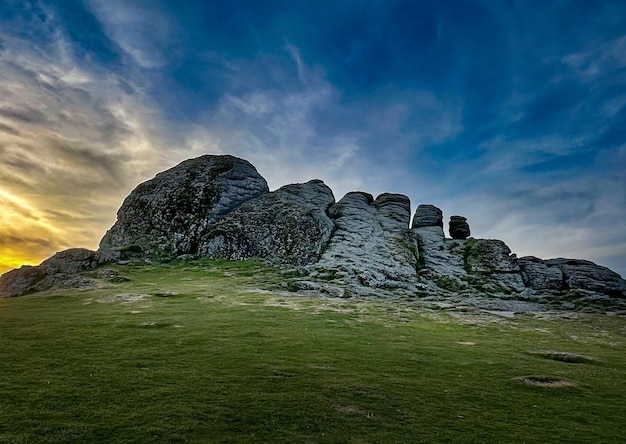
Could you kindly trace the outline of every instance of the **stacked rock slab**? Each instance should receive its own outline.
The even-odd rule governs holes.
[[[415,292],[417,256],[411,246],[411,239],[407,228],[410,217],[410,203],[407,196],[387,193],[379,195],[375,201],[370,194],[361,192],[352,192],[347,194],[336,204],[329,208],[328,214],[334,221],[336,228],[327,248],[318,262],[309,268],[310,274],[307,280],[301,280],[298,284],[300,288],[324,292],[343,297],[352,296],[381,296],[385,289],[411,293]]]
[[[440,209],[430,204],[423,204],[418,206],[413,219],[411,231],[416,241],[419,254],[420,277],[423,285],[421,290],[428,293],[436,293],[442,290],[458,292],[468,287],[465,279],[466,273],[464,266],[464,249],[465,241],[446,239],[443,230],[443,215]]]
[[[275,191],[246,202],[213,225],[201,241],[198,254],[203,257],[237,260],[258,257],[268,259],[275,263],[301,266],[316,262],[329,240],[334,228],[334,224],[325,212],[335,202],[332,192],[321,180],[314,180],[307,183],[287,185]]]
[[[460,293],[458,292],[477,293],[487,296],[510,298],[522,293],[525,289],[520,269],[514,256],[504,242],[498,240],[448,239],[444,237],[442,211],[432,205],[419,205],[413,220],[412,230],[417,240],[422,269],[420,273],[426,291],[431,293],[444,292]]]
[[[471,232],[466,218],[462,216],[455,215],[450,217],[449,226],[449,230],[450,236],[454,239],[466,239],[470,236]]]
[[[220,156],[207,155],[188,160],[158,175],[153,179],[141,184],[126,198],[118,212],[116,224],[105,234],[100,243],[99,251],[122,249],[131,247],[144,251],[147,255],[162,254],[174,256],[197,253],[201,240],[215,222],[245,202],[269,191],[266,181],[248,161],[231,156]]]

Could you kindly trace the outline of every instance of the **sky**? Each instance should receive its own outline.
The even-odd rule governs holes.
[[[622,0],[332,0],[184,0],[0,0],[0,273],[23,264],[37,264],[57,251],[72,247],[96,248],[125,196],[138,184],[185,159],[205,154],[230,154],[250,160],[273,188],[319,177],[333,189],[337,201],[348,191],[391,192],[409,195],[413,209],[426,202],[443,208],[445,223],[454,213],[467,217],[474,237],[502,239],[519,256],[584,258],[609,267],[626,277],[626,3]]]

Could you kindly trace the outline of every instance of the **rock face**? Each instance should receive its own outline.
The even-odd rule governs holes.
[[[374,199],[370,194],[361,192],[352,192],[347,194],[336,204],[329,208],[328,213],[335,223],[336,230],[320,260],[312,266],[309,280],[298,282],[301,289],[320,290],[337,296],[368,295],[382,289],[387,290],[392,289],[413,291],[417,280],[415,271],[417,260],[415,253],[410,247],[411,239],[408,230],[410,215],[410,203],[408,198],[403,195],[385,193]]]
[[[596,302],[626,306],[626,281],[609,269],[584,260],[560,259],[517,258],[503,241],[471,238],[466,217],[452,215],[449,226],[452,239],[444,236],[442,210],[432,205],[419,205],[409,229],[410,203],[405,195],[384,193],[375,198],[365,192],[350,192],[335,204],[332,191],[320,180],[288,185],[270,193],[265,181],[251,164],[233,156],[207,156],[186,161],[140,185],[127,197],[118,212],[118,220],[102,239],[98,252],[75,248],[61,252],[36,267],[23,267],[0,276],[0,296],[14,296],[55,288],[96,285],[88,272],[103,263],[127,260],[157,261],[173,257],[189,258],[202,257],[236,260],[260,257],[272,263],[297,269],[297,276],[285,285],[291,289],[336,296],[420,298],[501,310],[535,310],[546,304],[566,304]]]
[[[278,190],[248,201],[215,223],[201,240],[198,254],[204,257],[236,260],[257,257],[268,259],[281,264],[304,265],[317,261],[330,238],[335,226],[325,211],[335,202],[332,192],[322,181],[314,180],[307,183],[287,185]]]
[[[185,161],[173,168],[159,174],[153,179],[139,185],[125,200],[118,212],[117,221],[101,240],[99,250],[118,249],[134,246],[148,253],[158,252],[175,256],[197,253],[202,238],[215,222],[243,203],[269,191],[266,181],[249,162],[230,156],[205,156]]]
[[[558,259],[543,260],[533,257],[523,257],[518,260],[527,286],[539,294],[554,296],[565,296],[590,300],[618,298],[626,298],[626,281],[616,273],[605,267],[600,266],[592,262],[583,260],[556,258]]]
[[[450,236],[454,239],[467,239],[471,234],[470,230],[469,225],[466,218],[462,216],[458,216],[454,215],[456,216],[451,216],[449,223],[449,230]]]
[[[79,275],[82,271],[93,270],[99,263],[99,256],[96,252],[79,248],[74,248],[57,253],[37,266],[24,266],[18,269],[10,271],[0,276],[0,297],[11,297],[56,288],[88,287],[92,285],[92,280]]]

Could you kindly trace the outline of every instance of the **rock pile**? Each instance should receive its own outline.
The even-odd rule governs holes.
[[[384,193],[375,198],[365,192],[350,192],[336,203],[332,191],[320,180],[288,185],[270,193],[265,180],[249,162],[230,156],[206,156],[185,161],[140,185],[126,198],[118,212],[117,221],[104,236],[97,252],[81,249],[73,249],[58,253],[37,267],[23,267],[0,276],[0,296],[15,296],[51,288],[94,285],[85,272],[103,263],[125,260],[159,261],[175,258],[203,257],[237,260],[259,257],[278,265],[298,268],[298,274],[289,287],[302,291],[342,296],[445,298],[467,304],[494,307],[506,300],[509,307],[524,310],[538,308],[528,301],[562,301],[564,306],[576,301],[626,304],[626,281],[610,270],[587,261],[568,259],[543,260],[532,257],[517,258],[503,241],[471,238],[467,218],[453,215],[449,224],[451,239],[444,236],[442,211],[433,205],[418,205],[410,228],[410,201],[405,195]]]

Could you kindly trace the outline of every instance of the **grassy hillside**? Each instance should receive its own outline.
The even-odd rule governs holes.
[[[467,442],[540,443],[623,442],[626,413],[626,318],[618,316],[582,314],[540,316],[524,315],[509,319],[485,313],[452,313],[425,309],[406,301],[360,301],[304,297],[279,291],[281,276],[257,262],[198,262],[191,264],[121,267],[117,269],[131,280],[96,290],[74,290],[0,300],[0,443],[74,442],[321,443]]]

